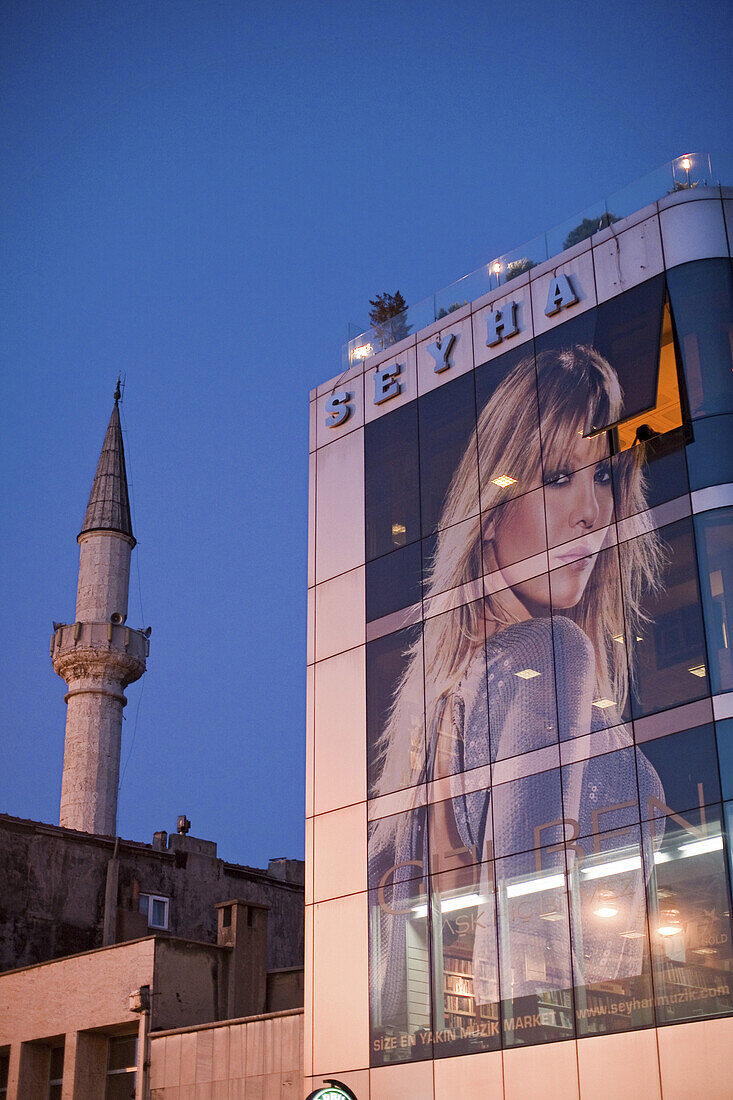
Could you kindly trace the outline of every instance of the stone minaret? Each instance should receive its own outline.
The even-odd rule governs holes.
[[[78,542],[81,546],[75,623],[54,625],[55,631],[51,641],[53,668],[68,684],[65,747],[60,814],[60,826],[95,834],[115,835],[121,742],[122,710],[127,701],[122,691],[145,672],[149,633],[126,627],[131,550],[135,545],[132,529],[119,409],[119,384]]]

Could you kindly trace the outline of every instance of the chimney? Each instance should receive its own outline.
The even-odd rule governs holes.
[[[267,988],[267,931],[269,906],[236,899],[217,904],[217,942],[219,946],[231,948],[226,969],[226,1018],[236,1018],[261,1014],[266,1011]]]

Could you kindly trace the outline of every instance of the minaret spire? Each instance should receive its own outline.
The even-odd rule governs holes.
[[[124,688],[143,674],[148,650],[148,634],[126,627],[131,552],[137,542],[133,536],[121,425],[119,416],[120,382],[118,378],[112,413],[108,424],[80,535],[80,560],[75,623],[57,626],[50,645],[54,669],[67,683],[67,719],[60,819],[60,825],[86,832],[107,835],[115,835],[122,720],[122,709],[126,703]]]

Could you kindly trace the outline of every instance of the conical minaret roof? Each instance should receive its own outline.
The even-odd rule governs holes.
[[[119,412],[119,387],[115,395],[115,402],[107,429],[80,534],[99,530],[119,532],[133,538],[122,433]]]

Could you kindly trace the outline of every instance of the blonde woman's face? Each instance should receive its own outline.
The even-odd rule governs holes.
[[[588,440],[576,433],[573,448],[560,462],[548,464],[544,479],[544,509],[541,493],[530,493],[507,505],[505,520],[494,537],[494,549],[499,567],[511,574],[505,567],[536,552],[536,547],[544,546],[546,533],[551,580],[552,604],[555,610],[574,607],[580,601],[596,562],[596,556],[606,538],[613,511],[611,476],[605,437]],[[547,606],[549,594],[546,577],[540,576],[511,586],[514,592],[524,603]]]

